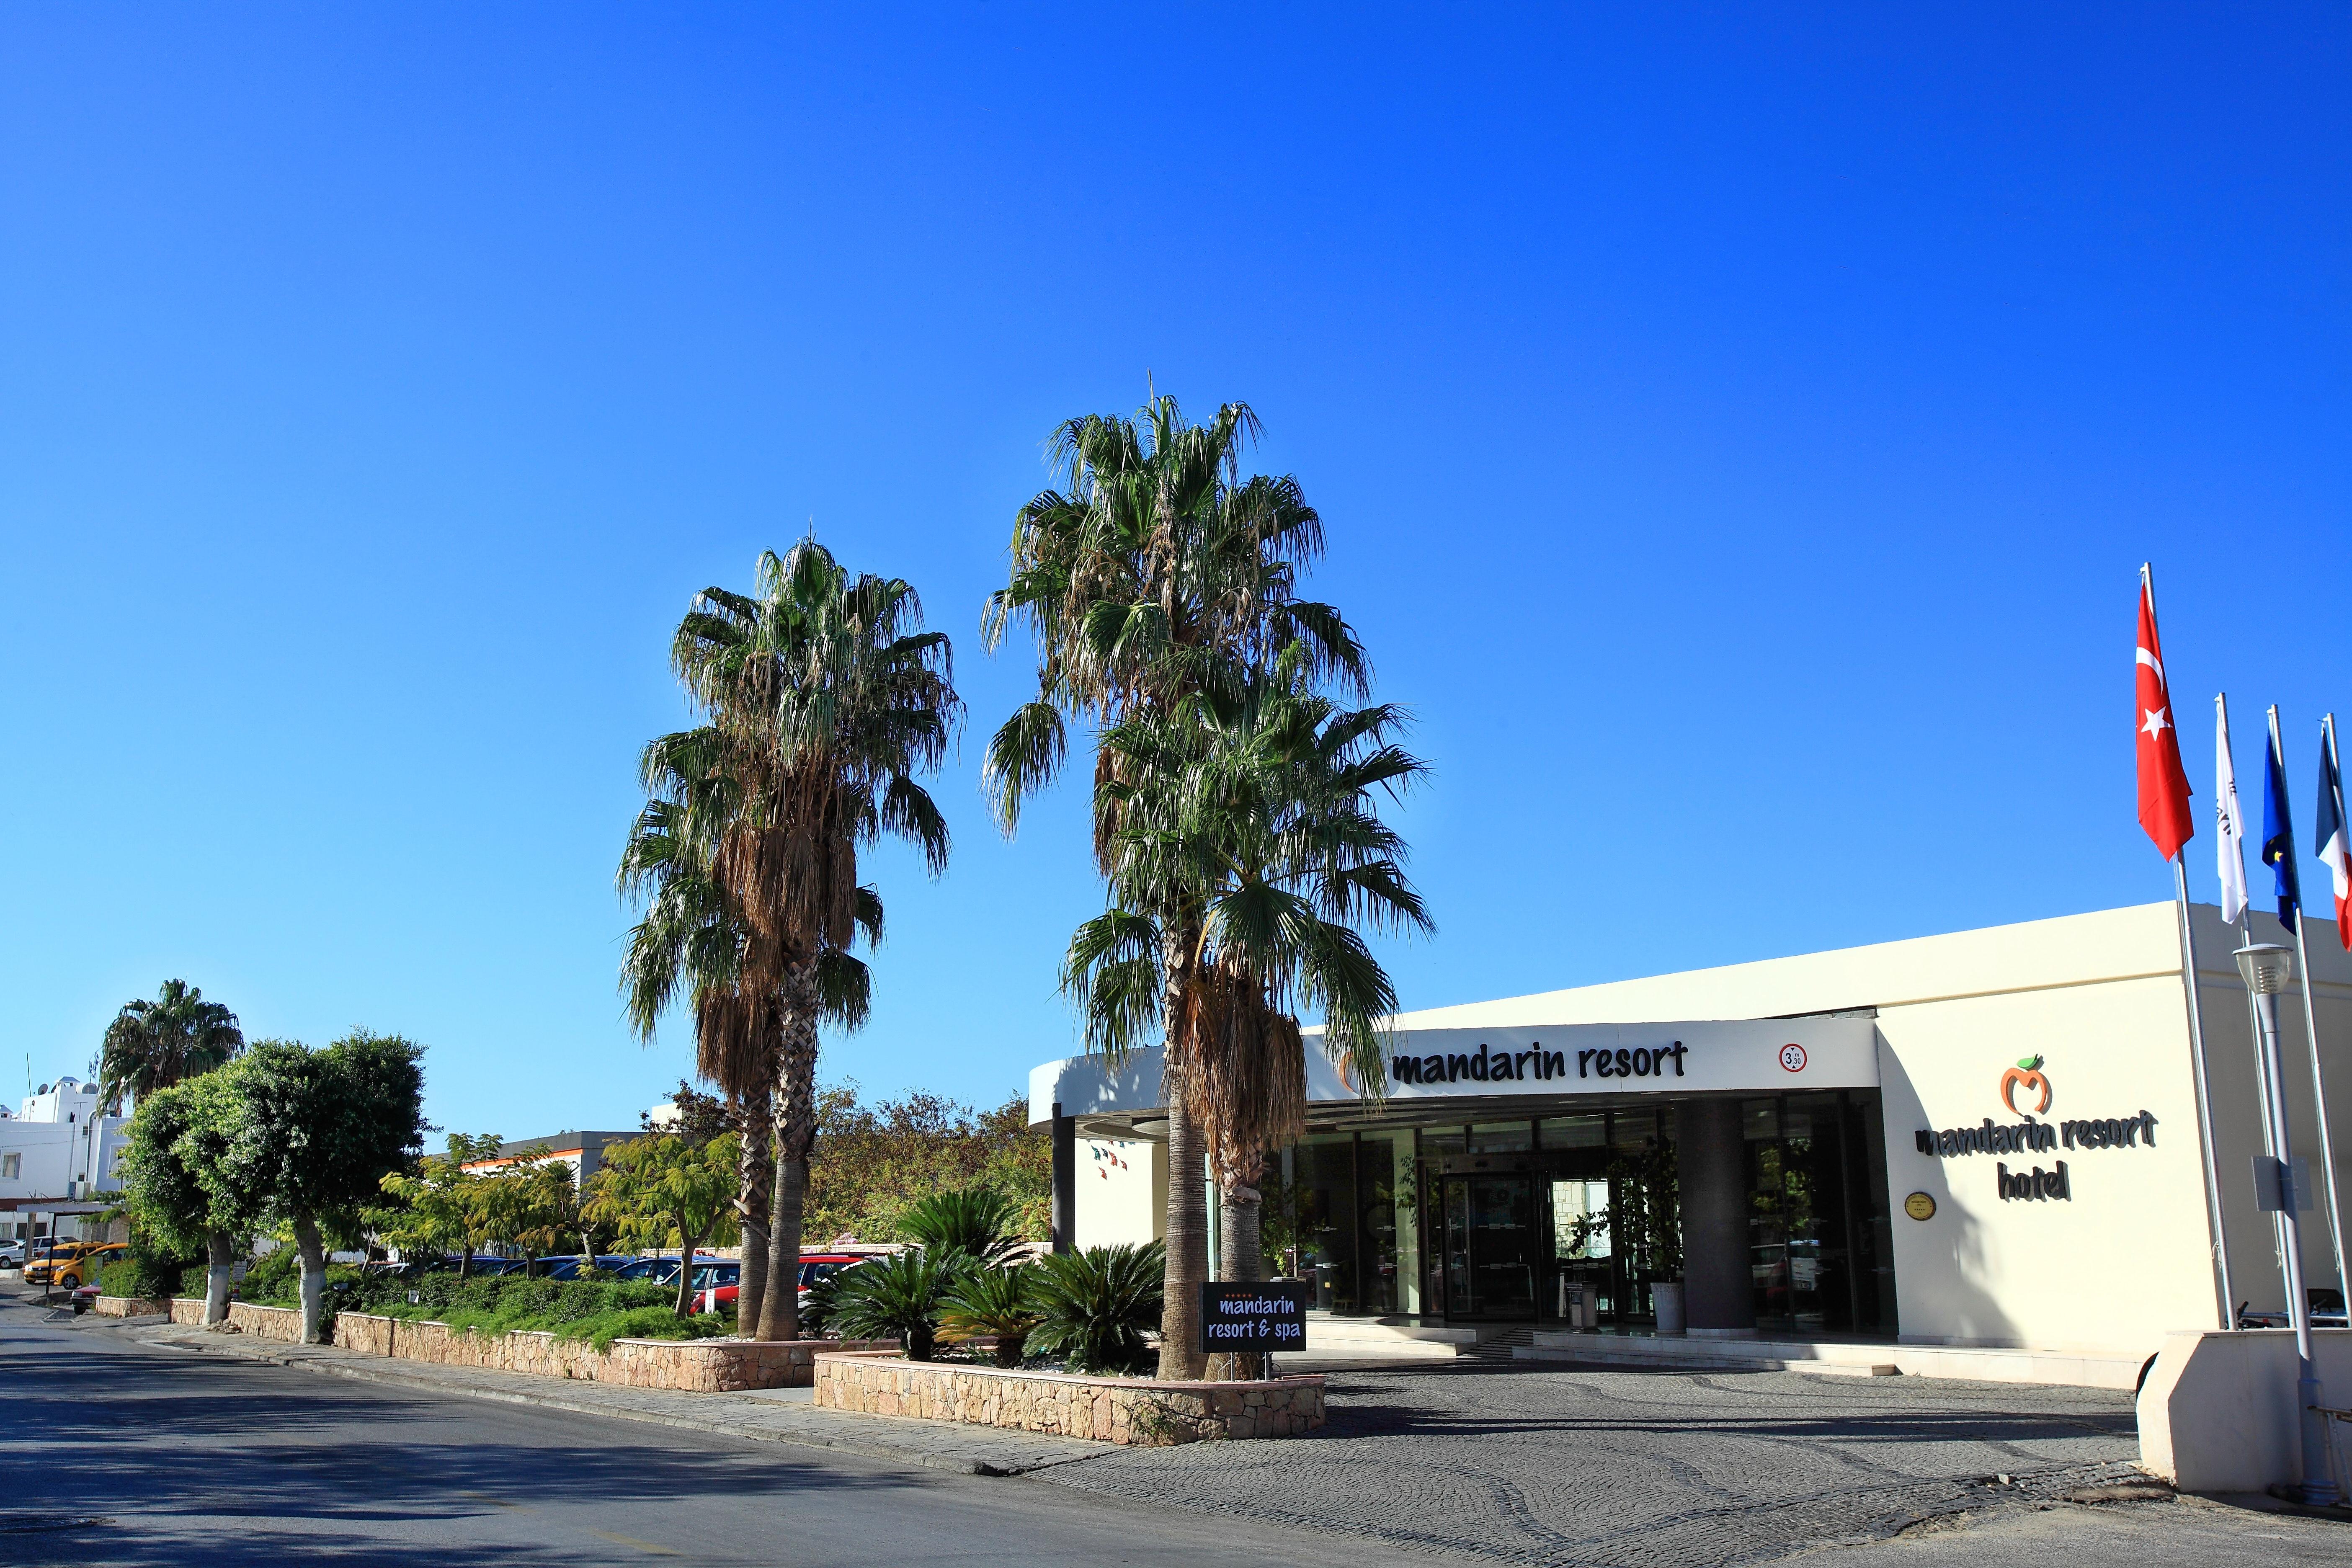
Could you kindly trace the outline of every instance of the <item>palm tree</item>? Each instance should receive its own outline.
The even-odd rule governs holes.
[[[246,1044],[236,1016],[224,1005],[204,1000],[200,989],[173,978],[162,984],[155,1001],[134,1000],[124,1005],[107,1028],[101,1045],[99,1089],[100,1102],[110,1115],[119,1113],[125,1096],[137,1100],[227,1063]]]
[[[1099,415],[1067,420],[1051,438],[1048,460],[1063,469],[1063,486],[1036,495],[1016,518],[1009,585],[990,596],[982,628],[992,647],[1016,618],[1029,623],[1038,647],[1038,694],[1008,719],[992,740],[983,769],[1005,831],[1013,830],[1023,801],[1050,781],[1066,755],[1066,717],[1088,717],[1106,729],[1133,716],[1167,712],[1189,695],[1234,688],[1247,670],[1296,646],[1305,676],[1365,689],[1369,675],[1361,647],[1334,607],[1296,597],[1296,576],[1321,552],[1321,521],[1293,478],[1241,477],[1241,456],[1259,424],[1245,404],[1224,404],[1208,425],[1186,424],[1173,397],[1154,396],[1136,420]],[[1197,1378],[1202,1365],[1196,1287],[1207,1278],[1202,1154],[1190,1109],[1184,1013],[1204,911],[1171,883],[1167,904],[1142,912],[1160,947],[1154,958],[1108,972],[1105,984],[1128,984],[1112,1005],[1088,1008],[1088,1047],[1116,1058],[1140,1043],[1155,1020],[1164,1041],[1170,1174],[1160,1377]],[[1097,813],[1095,836],[1098,868],[1111,874],[1117,829]],[[1111,778],[1119,760],[1097,747],[1097,783]]]
[[[745,933],[712,869],[716,836],[732,796],[713,769],[719,746],[708,729],[662,737],[647,747],[641,769],[652,795],[633,826],[618,875],[623,893],[646,897],[645,915],[631,931],[621,982],[629,1018],[642,1039],[653,1039],[660,1015],[682,994],[690,999],[696,1026],[698,1075],[721,1089],[738,1141],[739,1177],[734,1206],[744,1240],[739,1322],[757,1327],[768,1279],[769,1233],[775,1173],[772,1100],[782,1034],[778,998],[747,994],[739,985]],[[824,1019],[852,1030],[864,1026],[868,1011],[871,974],[850,952],[828,946],[819,963],[820,1006]],[[856,926],[871,942],[879,941],[884,915],[878,895],[870,886],[858,889]]]
[[[1258,1184],[1266,1149],[1304,1132],[1306,1095],[1300,1009],[1319,1008],[1325,1016],[1322,1047],[1370,1097],[1383,1091],[1383,1025],[1395,1009],[1395,989],[1356,928],[1427,931],[1433,927],[1403,871],[1404,842],[1380,818],[1374,791],[1396,796],[1426,773],[1425,764],[1392,743],[1405,716],[1391,705],[1346,710],[1308,686],[1295,649],[1250,679],[1237,698],[1194,697],[1166,716],[1138,714],[1104,733],[1100,745],[1118,761],[1097,790],[1097,817],[1113,831],[1113,909],[1079,929],[1066,965],[1066,984],[1088,1010],[1122,1009],[1152,981],[1145,967],[1165,949],[1148,910],[1181,905],[1202,910],[1189,989],[1176,1021],[1193,1069],[1184,1087],[1222,1196],[1226,1279],[1251,1279],[1260,1273]]]
[[[724,1056],[766,1048],[775,1064],[771,1115],[776,1165],[760,1337],[796,1338],[798,1259],[808,1156],[815,1133],[814,1075],[820,1024],[845,971],[827,954],[845,955],[859,934],[879,937],[880,900],[857,880],[857,848],[889,834],[919,847],[933,876],[943,872],[949,850],[948,825],[916,776],[942,762],[961,707],[951,685],[950,644],[943,634],[919,632],[920,602],[906,581],[848,573],[811,539],[783,555],[762,553],[754,595],[707,589],[678,628],[672,658],[694,700],[709,712],[709,752],[698,776],[725,782],[709,795],[709,873],[738,930],[736,1004],[712,1016],[713,1048]]]

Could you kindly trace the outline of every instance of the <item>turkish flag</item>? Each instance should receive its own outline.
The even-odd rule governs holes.
[[[2175,858],[2194,832],[2189,803],[2191,793],[2180,757],[2157,627],[2151,586],[2144,574],[2139,605],[2136,702],[2139,818],[2142,826],[2168,860]]]

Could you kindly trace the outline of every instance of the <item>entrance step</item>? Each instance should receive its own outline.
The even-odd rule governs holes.
[[[1530,1324],[1504,1327],[1484,1328],[1477,1331],[1478,1338],[1475,1344],[1465,1347],[1461,1352],[1463,1358],[1484,1362],[1508,1363],[1514,1360],[1519,1351],[1532,1346],[1535,1331]]]
[[[1426,1327],[1370,1319],[1337,1318],[1311,1311],[1307,1318],[1304,1355],[1322,1359],[1452,1359],[1472,1352],[1477,1342],[1477,1331],[1467,1328]]]
[[[2060,1351],[1785,1340],[1602,1334],[1538,1330],[1528,1345],[1510,1352],[1518,1359],[1596,1364],[1678,1368],[1694,1371],[1757,1370],[1794,1371],[1823,1375],[1874,1376],[1901,1375],[2121,1389],[2135,1389],[2147,1354],[2109,1351]]]

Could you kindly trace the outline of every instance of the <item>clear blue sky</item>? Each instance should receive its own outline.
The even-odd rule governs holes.
[[[627,1127],[691,1059],[683,1027],[642,1047],[620,1021],[613,976],[627,915],[611,886],[641,742],[685,718],[665,648],[689,596],[810,527],[852,565],[910,577],[956,649],[971,724],[937,790],[959,837],[943,882],[894,853],[874,860],[892,916],[869,1029],[825,1043],[826,1075],[992,1100],[1076,1039],[1053,977],[1068,928],[1098,907],[1072,787],[1003,841],[977,791],[981,742],[1032,679],[1023,648],[983,656],[977,616],[1057,419],[1138,405],[1149,374],[1199,412],[1246,399],[1267,422],[1259,467],[1300,477],[1333,544],[1314,586],[1355,619],[1437,776],[1404,816],[1440,937],[1388,952],[1408,1005],[1426,1005],[2162,899],[2169,880],[2134,824],[2130,637],[2137,563],[2154,559],[2201,825],[2210,822],[2210,693],[2239,701],[2240,772],[2259,773],[2259,708],[2285,707],[2297,811],[2308,812],[2315,715],[2352,708],[2352,19],[2341,6],[1851,8],[1407,13],[1282,6],[1052,9],[1007,5],[934,9],[551,6],[14,7],[0,16],[0,698],[10,844],[0,915],[0,1087],[81,1069],[117,1005],[183,975],[265,1033],[323,1041],[355,1022],[429,1042],[430,1113],[453,1128]],[[2190,850],[2201,896],[2213,895],[2210,830]]]

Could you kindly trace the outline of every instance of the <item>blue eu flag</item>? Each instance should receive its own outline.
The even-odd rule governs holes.
[[[2273,868],[2278,918],[2291,933],[2297,930],[2296,920],[2300,906],[2299,884],[2294,851],[2292,828],[2278,739],[2274,729],[2266,752],[2264,824],[2260,858]]]

